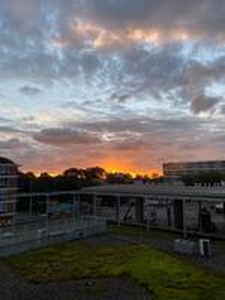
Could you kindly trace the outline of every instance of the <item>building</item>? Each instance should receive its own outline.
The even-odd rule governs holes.
[[[17,189],[18,167],[14,162],[6,158],[2,157],[0,157],[0,227],[3,227],[12,224],[14,212],[15,212],[16,196]]]
[[[195,162],[172,162],[164,163],[163,166],[163,173],[165,177],[173,179],[178,179],[182,177],[183,176],[191,175],[195,175],[201,173],[215,172],[224,173],[225,175],[225,161],[197,161]]]

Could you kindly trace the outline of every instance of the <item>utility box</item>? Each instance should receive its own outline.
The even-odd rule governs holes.
[[[206,257],[207,258],[211,256],[211,251],[210,240],[208,239],[199,239],[199,252],[202,257]]]

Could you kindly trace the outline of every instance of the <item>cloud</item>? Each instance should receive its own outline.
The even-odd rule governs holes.
[[[112,29],[117,29],[127,27],[152,28],[163,32],[164,35],[173,33],[175,31],[185,32],[191,36],[202,36],[202,38],[209,37],[213,38],[213,35],[218,37],[224,34],[225,25],[223,21],[223,16],[225,9],[225,5],[223,1],[216,1],[210,0],[190,1],[170,0],[166,1],[160,0],[142,0],[138,1],[132,0],[113,1],[109,0],[92,0],[90,6],[90,14],[95,20]]]
[[[4,126],[0,126],[0,133],[10,133],[14,134],[21,133],[25,133],[24,131],[14,127]],[[10,121],[6,120],[6,124],[7,123]],[[4,118],[3,121],[5,122]],[[1,122],[1,118],[0,120]]]
[[[221,115],[225,110],[223,106],[225,63],[225,24],[224,19],[225,1],[209,0],[190,1],[176,0],[54,0],[8,0],[1,3],[0,14],[0,72],[1,82],[0,91],[2,116],[0,132],[3,152],[25,160],[28,166],[46,165],[46,157],[49,158],[48,166],[52,168],[78,162],[89,165],[94,161],[101,163],[118,162],[119,158],[130,166],[146,168],[160,163],[164,160],[223,156],[223,139],[212,144],[213,136],[220,136],[224,129],[224,125]],[[33,106],[30,96],[35,96],[39,101]],[[19,132],[20,128],[27,128],[29,125],[29,132]],[[202,119],[200,114],[207,114],[208,119]],[[19,101],[24,94],[26,101]],[[20,108],[13,116],[15,107]],[[7,122],[12,116],[14,121]]]
[[[109,169],[114,167],[121,170],[145,170],[146,172],[152,168],[159,168],[164,161],[173,160],[183,160],[188,157],[191,159],[206,159],[212,157],[212,155],[222,158],[222,150],[225,145],[225,140],[221,137],[223,134],[223,124],[220,126],[214,121],[200,119],[196,116],[186,118],[181,118],[176,120],[154,119],[147,117],[138,117],[135,119],[127,119],[113,118],[103,121],[76,122],[68,124],[64,127],[47,128],[34,133],[31,132],[19,138],[10,138],[2,141],[2,152],[7,156],[11,156],[17,161],[29,168],[35,170],[44,168],[48,170],[62,170],[71,166],[85,167],[86,166],[99,165]],[[7,133],[14,134],[12,131]]]
[[[0,15],[2,20],[0,24],[2,46],[2,64],[9,68],[11,60],[18,65],[22,64],[25,68],[27,62],[33,66],[25,71],[34,71],[40,67],[44,70],[45,65],[51,70],[50,74],[57,73],[57,66],[63,69],[70,66],[69,62],[79,54],[81,57],[81,64],[95,69],[97,61],[95,57],[84,54],[84,50],[93,49],[95,42],[99,45],[111,40],[110,45],[114,43],[125,44],[140,44],[145,41],[151,43],[158,40],[166,40],[170,43],[173,40],[182,42],[199,32],[199,39],[209,35],[213,38],[224,34],[225,25],[223,21],[223,15],[225,4],[221,1],[216,4],[211,0],[201,0],[197,2],[189,2],[174,0],[163,1],[149,0],[142,0],[136,1],[132,0],[112,1],[108,0],[78,1],[69,0],[65,2],[58,0],[53,5],[51,1],[9,0],[1,6]],[[89,62],[82,62],[86,58]],[[39,65],[41,60],[43,64]]]
[[[27,147],[28,145],[20,140],[15,138],[10,139],[5,141],[0,141],[0,148],[3,150],[12,150],[21,149],[21,148],[23,149]]]
[[[203,95],[201,95],[194,99],[193,100],[191,104],[191,110],[194,114],[198,114],[202,112],[205,112],[212,111],[212,110],[221,99],[210,97]]]
[[[41,89],[37,87],[28,85],[24,85],[24,86],[20,88],[20,92],[26,95],[30,96],[34,96],[40,93],[41,93]]]
[[[69,128],[49,128],[41,131],[33,135],[34,140],[38,142],[47,144],[60,147],[65,147],[68,145],[85,144],[90,144],[97,143],[98,141],[98,136],[87,132],[84,132]]]
[[[114,93],[110,96],[110,100],[120,103],[124,103],[129,100],[130,97],[131,99],[131,95],[124,93],[126,94],[122,94]]]

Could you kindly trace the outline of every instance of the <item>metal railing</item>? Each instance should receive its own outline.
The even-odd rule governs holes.
[[[6,256],[23,252],[29,250],[33,248],[40,247],[53,243],[66,241],[78,239],[90,236],[104,232],[106,229],[106,222],[105,218],[93,216],[84,216],[86,217],[72,218],[65,218],[52,220],[47,218],[43,223],[43,220],[32,223],[14,226],[15,227],[1,228],[0,231],[0,256]]]

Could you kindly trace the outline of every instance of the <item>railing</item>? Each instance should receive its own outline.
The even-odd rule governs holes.
[[[38,222],[30,224],[18,225],[14,227],[8,228],[2,228],[0,231],[0,256],[6,256],[23,252],[30,249],[47,245],[52,243],[78,239],[97,234],[106,231],[106,222],[105,218],[96,217],[92,216],[84,216],[86,217],[74,218],[68,218],[58,219],[54,220],[46,219],[46,222]]]

